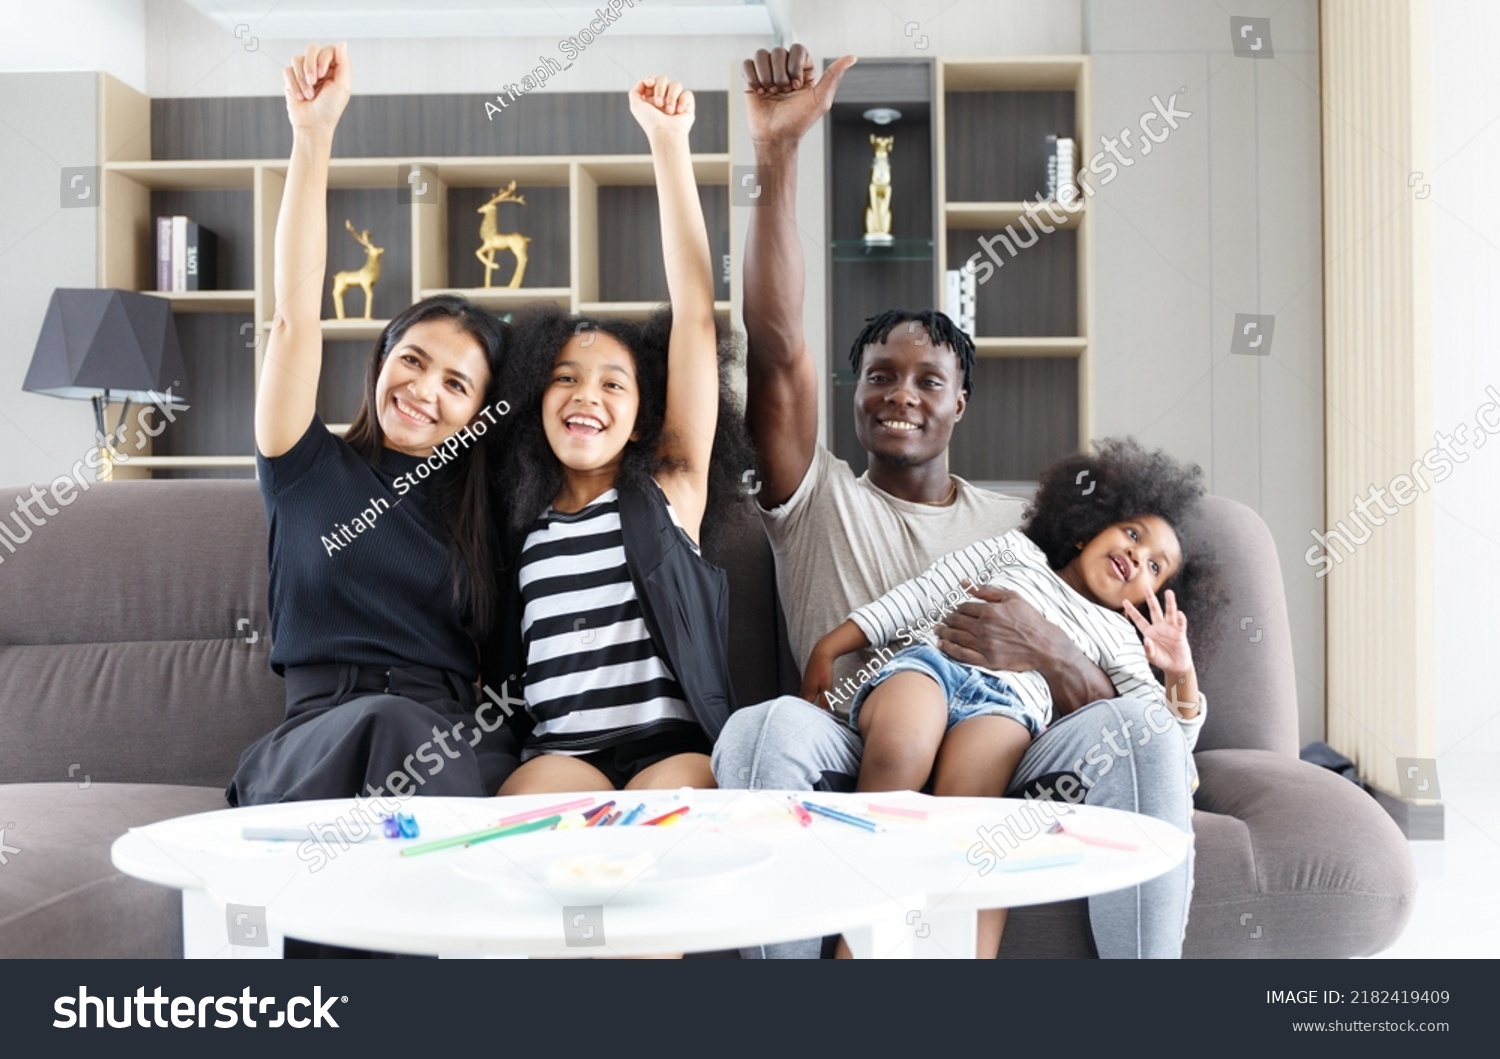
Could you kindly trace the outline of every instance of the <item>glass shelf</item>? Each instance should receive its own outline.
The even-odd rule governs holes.
[[[886,244],[868,244],[861,238],[849,239],[835,239],[832,243],[832,256],[834,261],[932,261],[934,254],[934,244],[932,238],[897,238]]]

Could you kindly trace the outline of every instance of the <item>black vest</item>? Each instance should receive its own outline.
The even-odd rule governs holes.
[[[736,705],[730,681],[728,659],[728,578],[724,571],[696,554],[672,519],[660,492],[654,489],[643,491],[620,486],[619,497],[623,544],[627,567],[655,650],[667,661],[699,723],[710,740],[715,740]],[[517,563],[512,562],[508,578],[507,604],[502,622],[484,653],[484,681],[499,693],[502,681],[511,680],[509,693],[515,697],[526,662],[521,634],[522,604],[516,577]],[[510,719],[522,737],[530,728],[530,719],[519,712]]]

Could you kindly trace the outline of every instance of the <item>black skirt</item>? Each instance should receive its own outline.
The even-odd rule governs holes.
[[[455,673],[421,667],[390,668],[337,664],[290,667],[286,671],[288,714],[279,726],[245,750],[225,795],[232,807],[332,798],[421,795],[492,796],[518,764],[516,740],[495,706],[475,708],[474,687]]]

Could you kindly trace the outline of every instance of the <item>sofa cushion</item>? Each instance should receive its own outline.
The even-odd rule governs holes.
[[[1298,709],[1290,630],[1280,563],[1269,528],[1252,508],[1221,496],[1205,496],[1182,530],[1186,548],[1211,556],[1218,566],[1228,598],[1226,604],[1210,615],[1189,614],[1191,639],[1195,628],[1204,631],[1192,643],[1201,686],[1211,705],[1195,749],[1248,748],[1272,750],[1295,758],[1298,745]]]
[[[109,850],[114,840],[131,828],[179,816],[226,808],[222,789],[210,788],[85,782],[81,772],[72,783],[0,784],[0,826],[5,830],[6,861],[0,872],[0,958],[41,957],[70,958],[179,958],[182,954],[182,909],[180,892],[125,876],[112,866]]]
[[[243,748],[277,724],[284,713],[284,684],[268,669],[266,519],[255,483],[222,481],[97,483],[51,517],[11,553],[2,553],[6,591],[0,595],[0,776],[11,782],[64,781],[74,763],[98,782],[227,785]],[[0,489],[0,507],[14,506],[14,497],[30,490]]]
[[[1195,887],[1184,955],[1219,958],[1336,958],[1370,955],[1391,946],[1411,915],[1416,887],[1415,865],[1402,833],[1376,801],[1361,788],[1326,770],[1276,753],[1252,750],[1215,750],[1195,754],[1200,776],[1194,819],[1196,858]]]

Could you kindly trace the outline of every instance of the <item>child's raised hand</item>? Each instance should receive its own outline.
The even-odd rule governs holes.
[[[1146,596],[1150,617],[1149,622],[1128,599],[1124,605],[1125,612],[1141,632],[1148,662],[1173,678],[1193,672],[1194,667],[1187,635],[1187,618],[1177,607],[1174,591],[1168,589],[1165,593],[1166,608],[1164,612],[1154,594]]]
[[[289,118],[293,128],[331,134],[350,98],[352,80],[346,45],[341,43],[335,46],[309,45],[305,52],[284,69],[285,93]]]
[[[675,131],[685,135],[691,129],[695,116],[695,95],[678,81],[673,81],[661,75],[642,79],[631,91],[629,95],[631,112],[648,136],[663,131]]]

